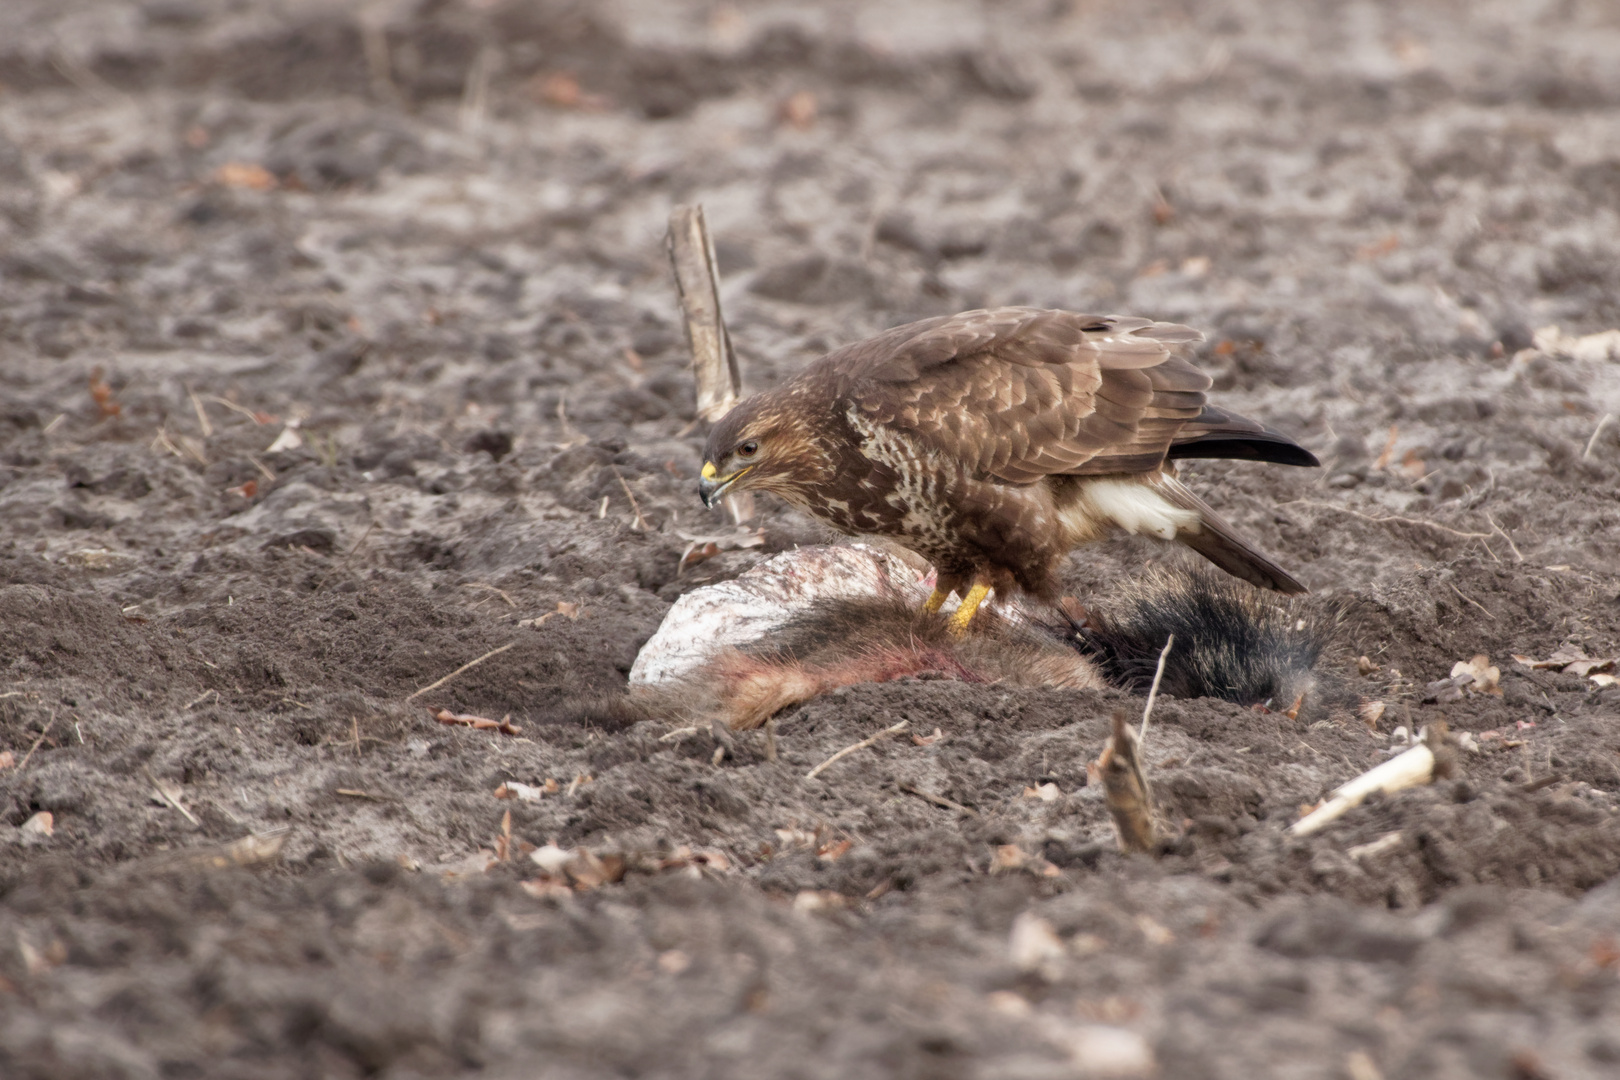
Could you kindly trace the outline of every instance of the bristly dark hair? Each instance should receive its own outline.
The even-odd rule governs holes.
[[[1205,571],[1159,570],[1131,580],[1089,613],[1084,623],[1072,624],[1074,643],[1099,666],[1111,683],[1144,692],[1151,682],[1168,635],[1175,635],[1175,644],[1167,660],[1161,690],[1180,698],[1216,697],[1244,705],[1263,705],[1285,711],[1304,694],[1317,689],[1317,664],[1338,633],[1343,614],[1342,605],[1329,599],[1283,597]]]

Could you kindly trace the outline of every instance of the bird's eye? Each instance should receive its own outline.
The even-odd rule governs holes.
[[[758,445],[757,441],[750,440],[739,445],[735,451],[738,456],[744,458],[751,458],[758,452]]]

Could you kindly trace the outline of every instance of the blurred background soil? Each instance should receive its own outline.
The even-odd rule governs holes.
[[[1620,8],[1591,2],[756,2],[9,0],[0,10],[0,1073],[8,1078],[555,1077],[1595,1077],[1620,1075],[1620,688],[1579,669],[1527,669],[1510,656],[1620,655],[1620,351],[1620,319]],[[1168,814],[1186,833],[1162,859],[1121,856],[1086,768],[1129,695],[922,682],[852,687],[783,716],[772,762],[761,735],[578,723],[578,704],[614,693],[675,596],[827,533],[799,513],[762,498],[763,543],[679,567],[694,538],[730,531],[694,497],[702,434],[662,241],[670,207],[705,204],[748,389],[768,387],[831,347],[912,318],[1008,302],[1147,315],[1201,326],[1220,401],[1295,435],[1325,461],[1321,471],[1200,463],[1190,482],[1350,619],[1324,662],[1386,711],[1303,721],[1208,700],[1161,702],[1147,758]],[[1284,829],[1307,806],[1436,719],[1474,737],[1453,779],[1373,803],[1303,841]],[[1067,589],[1089,604],[1159,548],[1120,541],[1073,557]],[[1500,693],[1431,703],[1423,687],[1479,653],[1501,667]],[[911,731],[803,779],[831,753],[903,718]],[[438,708],[512,722],[517,735],[436,724]],[[527,852],[590,851],[548,878]],[[414,691],[504,646],[436,691]]]

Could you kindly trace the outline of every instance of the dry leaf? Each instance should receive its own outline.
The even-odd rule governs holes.
[[[507,781],[494,790],[494,798],[499,799],[517,799],[521,801],[532,802],[540,801],[545,792],[544,788],[525,784],[514,781]]]
[[[1374,468],[1380,471],[1386,469],[1392,459],[1399,432],[1398,425],[1392,424],[1389,430],[1385,447],[1374,463]]]
[[[54,939],[42,950],[34,946],[31,941],[19,934],[17,940],[19,952],[24,962],[25,969],[29,975],[37,975],[61,965],[67,958],[67,949],[59,939]]]
[[[1620,358],[1620,329],[1611,329],[1581,336],[1566,335],[1556,325],[1536,329],[1532,336],[1535,349],[1543,353],[1586,362],[1599,362]]]
[[[1380,670],[1379,665],[1375,664],[1368,656],[1363,655],[1358,658],[1357,663],[1358,674],[1365,676],[1375,673]]]
[[[1401,242],[1399,236],[1393,232],[1376,241],[1357,248],[1355,253],[1357,258],[1363,261],[1372,260],[1390,254],[1399,249]]]
[[[574,108],[580,106],[583,96],[578,79],[573,74],[566,72],[556,72],[545,75],[537,76],[535,88],[536,96],[545,103],[565,108]]]
[[[853,847],[853,842],[848,839],[843,839],[833,843],[824,845],[817,850],[817,857],[828,862],[836,861]]]
[[[503,815],[500,834],[496,837],[495,850],[496,861],[503,862],[510,861],[512,846],[512,834],[511,811],[507,810]]]
[[[287,451],[299,448],[302,444],[302,438],[298,431],[299,421],[289,421],[271,445],[266,448],[265,453],[271,453]]]
[[[1138,914],[1135,919],[1136,926],[1149,944],[1160,946],[1171,944],[1175,939],[1174,933],[1146,914]]]
[[[1357,708],[1360,718],[1370,731],[1376,732],[1378,723],[1386,712],[1386,704],[1380,701],[1365,701]]]
[[[1037,786],[1026,786],[1022,794],[1026,798],[1037,799],[1046,802],[1058,801],[1062,796],[1062,790],[1054,783],[1048,782]]]
[[[1616,676],[1604,673],[1595,673],[1588,676],[1590,680],[1600,688],[1604,688],[1616,685],[1620,680]]]
[[[810,912],[841,909],[848,906],[848,898],[830,890],[802,890],[795,895],[792,907],[795,912]]]
[[[215,182],[227,187],[264,191],[277,187],[277,180],[274,174],[262,166],[254,163],[240,162],[228,162],[217,169],[214,175]]]
[[[1158,1067],[1152,1047],[1141,1034],[1121,1027],[1098,1025],[1088,1025],[1065,1033],[1072,1064],[1080,1076],[1088,1077],[1107,1077],[1119,1079],[1151,1077],[1158,1074]]]
[[[226,493],[236,495],[245,499],[251,499],[255,497],[257,493],[257,481],[251,479],[238,486],[226,489]]]
[[[99,415],[104,418],[121,415],[121,405],[113,398],[113,390],[103,379],[103,370],[98,366],[92,370],[89,379],[89,392],[98,410]]]
[[[991,861],[990,874],[999,874],[1022,868],[1027,860],[1027,854],[1016,844],[1009,844],[996,847]]]
[[[19,827],[19,831],[26,837],[51,837],[54,832],[54,818],[51,812],[45,811],[40,811],[31,816]]]
[[[1489,658],[1483,654],[1478,654],[1468,661],[1459,661],[1453,667],[1450,678],[1426,683],[1426,700],[1447,703],[1462,699],[1465,695],[1482,694],[1501,696],[1502,692],[1499,686],[1500,669],[1490,664]]]
[[[584,609],[576,602],[559,601],[555,610],[538,617],[519,621],[518,626],[526,628],[533,627],[537,628],[553,617],[564,616],[572,621],[578,619]]]
[[[578,891],[589,891],[621,880],[628,869],[627,859],[617,854],[598,855],[583,847],[567,850],[549,844],[529,852],[529,859],[542,869],[543,875],[523,886],[534,895],[556,895],[558,885]]]
[[[626,869],[625,859],[616,855],[597,856],[583,847],[576,849],[575,856],[563,868],[578,891],[585,891],[622,880]]]
[[[539,898],[567,896],[572,895],[573,890],[561,880],[553,877],[542,877],[520,882],[520,887],[530,895]]]
[[[1024,1018],[1033,1014],[1033,1008],[1029,1001],[1016,992],[1005,990],[996,990],[986,995],[986,1001],[992,1011],[1013,1018]]]
[[[287,831],[281,830],[273,833],[249,834],[227,845],[213,863],[218,866],[231,865],[245,867],[266,864],[278,858],[286,840]]]
[[[777,828],[774,832],[783,848],[805,848],[814,846],[817,842],[816,834],[795,827]]]
[[[529,853],[529,859],[548,874],[558,874],[572,857],[571,853],[553,844],[547,844]]]
[[[1026,972],[1040,971],[1049,977],[1056,976],[1056,965],[1064,958],[1065,950],[1062,942],[1048,921],[1027,911],[1018,915],[1013,922],[1009,938],[1009,955],[1013,964]]]
[[[1490,664],[1489,658],[1484,654],[1476,654],[1470,661],[1457,663],[1453,668],[1451,674],[1454,679],[1466,673],[1473,680],[1465,686],[1472,692],[1501,696],[1501,691],[1498,685],[1500,677],[1500,669]]]
[[[1531,669],[1554,669],[1581,676],[1586,676],[1595,671],[1605,671],[1615,666],[1620,658],[1595,658],[1588,656],[1581,646],[1566,646],[1557,650],[1545,660],[1536,660],[1520,654],[1513,654],[1513,659],[1521,665]]]
[[[694,877],[701,876],[701,871],[705,869],[723,874],[731,869],[730,859],[722,852],[717,849],[704,849],[695,851],[684,845],[680,845],[669,856],[658,860],[652,865],[652,869],[662,872],[672,870],[689,870]]]
[[[15,766],[15,757],[13,752],[8,750],[0,753],[0,771],[5,771]]]
[[[1427,474],[1427,467],[1418,450],[1410,448],[1403,456],[1401,462],[1401,472],[1408,478],[1412,480],[1418,480]]]
[[[449,879],[487,873],[489,869],[497,864],[495,853],[487,849],[481,849],[460,859],[439,868],[443,877]]]
[[[479,730],[495,730],[504,734],[515,735],[520,734],[521,728],[511,723],[509,713],[498,721],[479,716],[467,714],[455,714],[443,708],[429,711],[433,718],[442,724],[467,726]]]
[[[800,90],[783,101],[779,109],[779,116],[782,121],[800,130],[806,130],[814,125],[818,112],[818,103],[815,94],[807,90]]]
[[[693,854],[693,861],[717,872],[727,872],[732,868],[729,859],[722,851],[716,849],[701,849]]]
[[[762,529],[740,528],[732,533],[720,534],[692,535],[677,531],[677,535],[689,542],[678,565],[678,573],[685,568],[713,557],[725,551],[748,549],[764,544],[764,534]]]

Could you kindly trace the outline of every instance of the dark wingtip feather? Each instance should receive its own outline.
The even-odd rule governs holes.
[[[1314,454],[1280,434],[1267,433],[1240,437],[1225,435],[1209,435],[1173,443],[1166,454],[1169,459],[1220,459],[1247,460],[1302,467],[1320,467],[1320,461]]]

